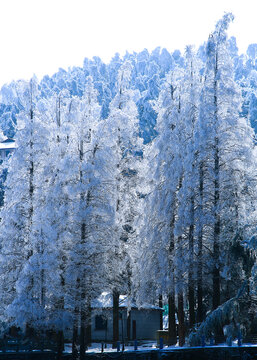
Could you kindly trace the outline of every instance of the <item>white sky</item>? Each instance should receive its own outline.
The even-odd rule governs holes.
[[[208,35],[214,28],[216,21],[222,16],[225,11],[232,11],[236,17],[230,28],[229,34],[236,36],[240,52],[244,52],[249,44],[257,42],[257,24],[256,20],[257,0],[0,0],[0,45],[1,49],[0,58],[0,87],[3,83],[22,78],[30,78],[34,73],[40,78],[46,74],[52,75],[60,67],[66,69],[70,66],[82,66],[85,57],[100,56],[103,60],[108,62],[117,51],[122,55],[127,51],[140,51],[146,48],[150,51],[158,46],[165,47],[170,51],[177,49],[183,50],[187,44],[199,45],[208,39]]]

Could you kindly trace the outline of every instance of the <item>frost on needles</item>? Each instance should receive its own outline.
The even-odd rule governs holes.
[[[234,16],[225,14],[207,40],[198,50],[188,45],[183,56],[178,50],[170,54],[166,49],[156,48],[153,52],[127,53],[122,59],[117,53],[108,65],[99,58],[85,59],[82,68],[61,69],[51,77],[46,76],[39,82],[35,77],[29,82],[21,80],[3,86],[1,90],[0,114],[2,131],[9,138],[15,138],[18,149],[1,164],[8,173],[3,186],[4,204],[1,209],[0,307],[1,331],[12,325],[18,326],[25,332],[32,328],[38,332],[53,330],[61,336],[72,328],[74,353],[79,342],[82,353],[90,341],[87,334],[91,324],[92,302],[104,291],[111,292],[116,300],[124,293],[140,307],[145,303],[165,303],[169,305],[169,344],[177,343],[176,317],[178,321],[179,345],[184,346],[186,336],[198,326],[200,334],[212,332],[221,318],[227,320],[234,313],[237,327],[250,331],[249,322],[245,321],[247,310],[240,313],[240,300],[236,295],[243,283],[247,283],[245,296],[253,302],[256,285],[256,241],[253,241],[256,228],[256,202],[257,60],[257,44],[250,45],[246,54],[238,55],[235,38],[227,38],[227,29]],[[117,336],[119,323],[113,331]]]

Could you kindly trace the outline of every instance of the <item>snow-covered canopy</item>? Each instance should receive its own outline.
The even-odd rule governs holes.
[[[92,309],[93,308],[112,308],[113,306],[113,298],[111,293],[107,292],[102,292],[100,296],[96,299],[91,302]],[[136,308],[138,307],[134,301],[130,299],[127,295],[120,295],[119,300],[119,307],[124,308]],[[145,304],[140,308],[143,309],[148,309],[163,310],[160,307],[149,304]]]

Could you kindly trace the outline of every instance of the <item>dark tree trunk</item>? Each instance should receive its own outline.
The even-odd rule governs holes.
[[[62,289],[62,292],[64,295],[65,291],[65,279],[64,275],[65,267],[65,258],[63,250],[60,253],[60,258],[59,260],[60,264],[59,269],[60,267],[60,277]],[[58,339],[57,352],[57,360],[61,360],[63,351],[64,351],[64,335],[63,330],[60,330],[57,335]],[[58,100],[56,102],[56,119],[58,128],[59,130],[60,129],[61,123],[61,100],[60,96],[58,96]],[[64,296],[61,296],[60,300],[60,304],[57,304],[57,307],[61,309],[63,312],[64,308]],[[58,144],[60,141],[59,131],[58,129],[57,139],[56,138]],[[57,169],[56,174],[56,176],[59,170],[60,169]]]
[[[61,359],[62,353],[64,350],[64,335],[63,330],[59,330],[58,333],[58,348],[57,353],[58,351],[58,356],[57,360]],[[65,284],[64,271],[64,267],[63,258],[60,266],[61,272],[61,277],[60,275],[61,280],[61,284],[64,294],[65,288]],[[64,296],[61,296],[60,299],[59,303],[57,303],[57,308],[61,310],[62,312],[64,309]]]
[[[213,310],[217,308],[220,304],[220,263],[219,265],[220,248],[219,244],[220,238],[220,220],[219,209],[217,209],[219,204],[219,196],[220,198],[219,189],[219,156],[218,139],[216,136],[215,141],[215,165],[214,172],[215,176],[214,187],[215,187],[214,192],[214,207],[215,211],[214,216],[214,229],[213,252],[213,259],[214,261],[212,277],[213,277]]]
[[[214,262],[213,275],[212,273],[213,279],[213,310],[215,310],[220,304],[220,279],[219,258],[219,242],[220,226],[220,222],[218,218],[216,224],[215,222],[214,233],[214,241],[213,252]]]
[[[197,322],[200,323],[202,322],[204,318],[203,307],[203,283],[202,264],[202,230],[200,230],[198,237],[198,250],[197,269]]]
[[[177,310],[178,318],[178,330],[179,342],[179,346],[183,346],[185,342],[185,334],[184,313],[184,306],[183,285],[183,267],[182,263],[178,266],[177,273],[177,280],[176,278],[179,287],[178,290],[178,312]],[[176,254],[179,259],[183,259],[183,251],[182,236],[179,236],[177,240],[178,244],[177,254]],[[182,184],[182,176],[180,179],[179,185],[179,189],[181,188]]]
[[[61,360],[63,351],[64,349],[64,336],[63,331],[58,331],[57,338],[58,339],[57,342],[57,360]]]
[[[193,277],[191,271],[189,273],[189,281],[188,292],[189,310],[189,327],[192,329],[195,323],[195,317],[194,300],[195,296],[194,294],[194,290]]]
[[[84,360],[85,358],[86,347],[85,338],[86,319],[86,310],[85,297],[85,293],[83,292],[81,297],[81,301],[80,318],[80,360]]]
[[[197,246],[198,244],[197,266],[197,322],[200,323],[202,322],[204,317],[203,310],[203,265],[202,261],[203,252],[202,254],[203,244],[203,227],[200,220],[198,236],[198,241]],[[199,172],[199,216],[201,217],[203,213],[203,187],[204,181],[203,162],[200,163]]]
[[[30,159],[29,178],[29,185],[30,203],[30,207],[29,211],[30,221],[32,225],[33,208],[33,204],[34,184],[34,169],[33,150],[34,145],[33,142],[33,117],[34,119],[32,104],[32,83],[31,86],[31,106],[30,113],[31,129],[30,138],[31,136],[30,143]]]
[[[220,250],[219,246],[220,236],[220,220],[219,207],[218,209],[220,198],[220,190],[219,167],[220,158],[219,151],[219,140],[216,127],[216,131],[214,147],[214,229],[213,252],[213,257],[214,263],[212,276],[213,278],[213,310],[217,308],[220,304],[220,267],[219,262]],[[215,125],[218,126],[218,82],[217,78],[218,70],[218,48],[216,51],[215,65],[214,74],[214,115]]]
[[[117,290],[114,290],[113,293],[113,345],[112,343],[113,348],[116,348],[117,344],[117,341],[119,341],[119,294]]]
[[[163,330],[163,313],[164,312],[160,311],[160,322],[159,329],[162,330]],[[163,308],[163,302],[162,295],[159,295],[159,307],[162,308]]]
[[[57,349],[57,360],[60,360],[62,355],[62,353],[64,350],[64,335],[63,330],[59,330],[57,336],[58,340],[56,341],[58,342]],[[61,265],[60,264],[61,273],[61,277],[60,275],[61,280],[61,284],[64,294],[65,285],[64,272],[64,268],[63,261]],[[59,303],[57,303],[57,309],[60,309],[62,312],[64,309],[64,296],[61,296],[60,299]]]
[[[34,160],[33,156],[34,148],[33,138],[34,126],[33,121],[34,117],[33,106],[33,88],[32,79],[30,82],[30,121],[31,125],[30,134],[29,148],[30,146],[29,161],[29,172],[28,170],[29,176],[29,206],[28,213],[29,231],[30,233],[32,227],[33,219],[34,208],[33,208],[34,186]],[[32,244],[28,241],[27,261],[28,260],[33,256],[33,248]],[[32,274],[30,277],[30,283],[28,286],[28,291],[33,291],[34,283],[34,277]],[[27,328],[29,329],[30,328],[30,324],[26,324],[26,334],[27,332]]]
[[[78,323],[77,318],[75,318],[73,324],[73,330],[72,347],[72,360],[78,360],[79,356],[78,351]]]
[[[86,347],[85,340],[86,317],[86,305],[85,300],[86,296],[84,283],[85,279],[85,272],[83,269],[82,274],[82,282],[81,287],[82,287],[81,291],[80,306],[80,360],[84,360],[85,358]],[[81,224],[81,245],[84,247],[86,235],[86,225],[83,221]],[[81,196],[82,200],[84,200],[84,196],[82,193]]]
[[[178,296],[178,330],[179,342],[179,346],[183,346],[185,343],[185,332],[184,313],[184,301],[183,294],[182,290],[180,290]]]
[[[82,301],[81,314],[80,335],[80,360],[84,360],[86,351],[91,344],[91,306],[89,302],[86,306],[85,301]]]
[[[86,346],[87,349],[90,345],[91,347],[92,340],[91,329],[92,331],[91,321],[92,321],[91,317],[92,311],[91,307],[91,303],[90,299],[87,306],[86,317],[86,326],[85,330]]]
[[[177,340],[176,321],[175,312],[176,314],[175,297],[175,283],[174,264],[173,260],[175,248],[174,226],[175,226],[175,211],[176,206],[174,198],[173,211],[173,212],[170,224],[170,247],[169,245],[170,260],[169,264],[171,273],[171,289],[169,294],[168,295],[168,307],[169,315],[168,313],[169,318],[168,339],[168,345],[172,345],[176,344]]]
[[[28,323],[26,323],[25,336],[28,338],[33,338],[34,336],[34,328]]]
[[[195,311],[194,307],[195,303],[194,284],[193,272],[194,266],[194,199],[192,195],[191,200],[191,222],[192,220],[189,230],[189,260],[188,281],[188,290],[189,312],[189,325],[191,329],[194,326],[195,322]]]
[[[168,313],[169,319],[168,338],[168,345],[172,345],[176,344],[177,340],[176,325],[175,311],[176,313],[175,302],[175,295],[174,293],[170,293],[168,297],[168,301],[169,315]]]
[[[72,348],[72,360],[76,360],[79,358],[78,349],[79,345],[78,342],[78,327],[79,309],[78,303],[79,299],[80,280],[80,278],[77,278],[76,282],[75,293],[76,291],[75,298],[75,303],[73,323],[73,329]]]

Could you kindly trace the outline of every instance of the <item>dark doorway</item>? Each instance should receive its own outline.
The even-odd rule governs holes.
[[[130,310],[127,318],[127,336],[128,340],[131,340],[131,313]]]

